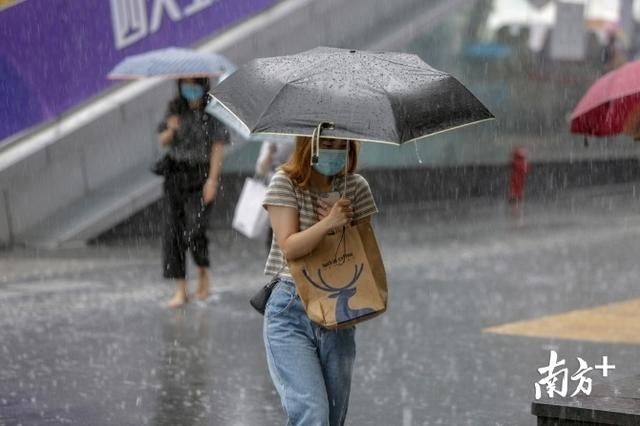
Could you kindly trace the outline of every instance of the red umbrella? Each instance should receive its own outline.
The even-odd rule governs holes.
[[[571,115],[571,132],[588,135],[601,136],[614,135],[622,133],[630,128],[627,121],[633,116],[638,116],[634,112],[640,105],[640,61],[635,61],[626,64],[619,68],[604,75],[594,83],[580,101]]]

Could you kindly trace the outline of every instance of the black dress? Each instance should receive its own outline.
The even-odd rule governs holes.
[[[208,239],[205,233],[210,209],[210,205],[205,205],[202,196],[202,189],[208,177],[211,150],[214,143],[229,144],[229,135],[224,125],[201,109],[195,110],[188,109],[179,115],[180,125],[175,134],[168,153],[169,164],[165,173],[163,211],[163,277],[173,279],[184,279],[186,275],[186,251],[190,251],[196,266],[209,267]],[[172,113],[170,109],[165,118],[159,126],[159,133],[167,128],[166,120]]]

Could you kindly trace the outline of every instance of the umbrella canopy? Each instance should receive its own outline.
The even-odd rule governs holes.
[[[635,61],[626,64],[618,69],[608,73],[599,79],[589,88],[572,113],[570,127],[572,133],[599,136],[613,135],[622,133],[626,124],[636,107],[640,106],[640,61]]]
[[[111,79],[138,79],[151,77],[172,78],[191,78],[215,76],[219,76],[235,71],[235,65],[222,55],[214,53],[208,53],[182,48],[170,47],[127,57],[114,68],[107,76]]]
[[[344,138],[355,140],[400,144],[447,130],[494,118],[487,108],[457,80],[448,74],[434,69],[414,55],[401,53],[381,53],[321,47],[295,55],[257,59],[245,65],[212,90],[211,95],[246,127],[246,132],[254,134],[279,134],[311,136],[320,122],[331,122],[334,126],[323,131],[323,137]]]

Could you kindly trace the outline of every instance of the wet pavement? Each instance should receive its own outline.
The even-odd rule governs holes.
[[[536,418],[529,413],[539,368],[547,365],[551,348],[575,368],[578,356],[595,365],[605,354],[616,367],[606,378],[593,374],[594,383],[639,374],[638,345],[496,334],[483,331],[487,327],[639,298],[640,204],[631,185],[576,190],[557,199],[530,200],[520,213],[499,200],[480,200],[397,206],[386,210],[375,222],[391,288],[388,313],[357,328],[358,350],[348,425],[535,425]],[[230,231],[215,231],[212,251],[215,297],[205,303],[190,303],[185,309],[169,310],[163,307],[173,287],[160,278],[157,241],[134,241],[93,248],[49,251],[12,250],[0,253],[0,425],[283,425],[280,403],[268,377],[261,339],[262,318],[249,307],[248,297],[266,281],[262,274],[264,251],[262,242],[251,242]]]

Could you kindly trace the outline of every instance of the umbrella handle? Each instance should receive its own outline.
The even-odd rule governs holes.
[[[320,133],[324,129],[334,129],[335,127],[334,122],[320,122],[313,132],[312,136],[311,145],[312,143],[311,150],[311,165],[317,164],[319,160]]]

